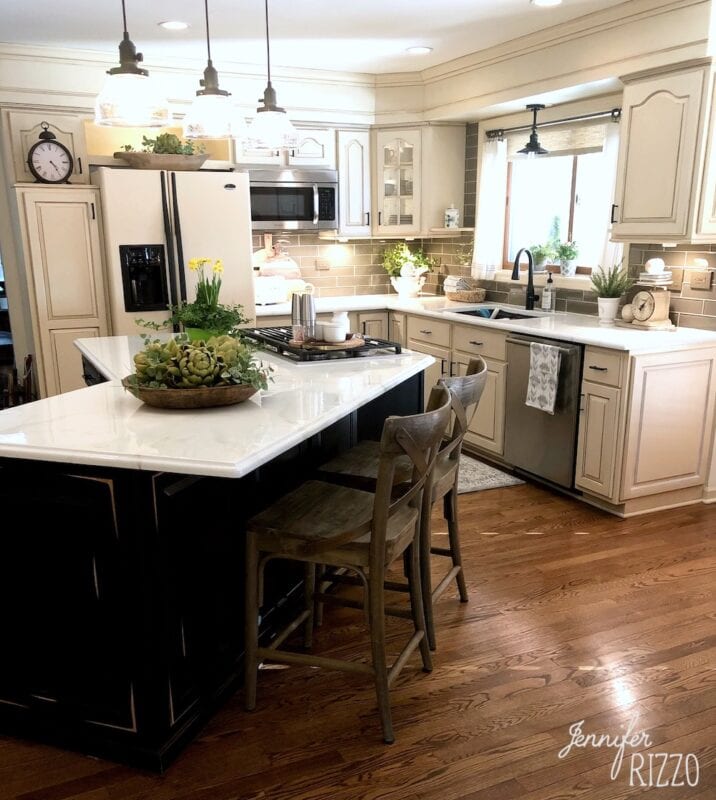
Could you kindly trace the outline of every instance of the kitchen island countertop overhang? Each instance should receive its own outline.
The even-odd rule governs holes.
[[[0,456],[59,462],[108,466],[230,478],[240,478],[429,367],[435,359],[428,355],[412,352],[323,362],[297,366],[269,353],[261,353],[260,359],[274,369],[269,389],[238,405],[198,411],[154,409],[140,402],[119,384],[120,379],[133,371],[132,356],[144,346],[141,337],[103,337],[76,341],[82,353],[109,382],[5,410],[0,416]]]

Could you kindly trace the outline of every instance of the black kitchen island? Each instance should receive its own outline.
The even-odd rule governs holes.
[[[4,501],[2,581],[4,655],[0,663],[0,727],[4,732],[46,741],[155,770],[163,770],[216,708],[240,684],[243,628],[243,531],[246,518],[306,478],[313,468],[360,438],[378,437],[385,416],[421,411],[424,369],[432,359],[415,353],[358,360],[348,364],[303,367],[276,362],[276,381],[264,396],[232,408],[168,412],[143,406],[113,380],[126,364],[94,354],[94,362],[109,382],[0,413],[0,495]],[[268,638],[301,585],[294,567],[277,562],[268,574],[261,629]]]

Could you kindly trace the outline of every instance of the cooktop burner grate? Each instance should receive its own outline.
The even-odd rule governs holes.
[[[350,347],[327,350],[313,349],[290,344],[292,331],[291,327],[267,327],[265,328],[244,329],[244,335],[266,350],[272,351],[289,359],[299,362],[334,360],[359,357],[367,355],[396,354],[401,353],[401,344],[373,337],[364,337],[365,344],[358,347]]]

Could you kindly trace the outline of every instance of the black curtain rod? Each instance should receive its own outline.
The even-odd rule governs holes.
[[[614,108],[607,111],[598,112],[543,122],[537,124],[537,128],[552,126],[569,122],[574,122],[600,118],[609,117],[614,122],[619,122],[621,115],[621,108]],[[527,124],[507,128],[493,129],[486,132],[487,139],[503,139],[506,133],[528,131],[532,130],[532,124]]]

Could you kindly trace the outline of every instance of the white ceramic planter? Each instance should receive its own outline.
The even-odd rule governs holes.
[[[576,273],[576,260],[572,259],[568,260],[564,259],[560,261],[560,274],[567,276],[574,276]]]
[[[597,297],[598,309],[599,323],[605,325],[614,325],[618,313],[620,301],[619,297],[614,298],[610,297]]]
[[[393,287],[401,297],[417,297],[419,294],[426,280],[425,276],[413,277],[401,276],[399,277],[391,277],[391,283]]]

